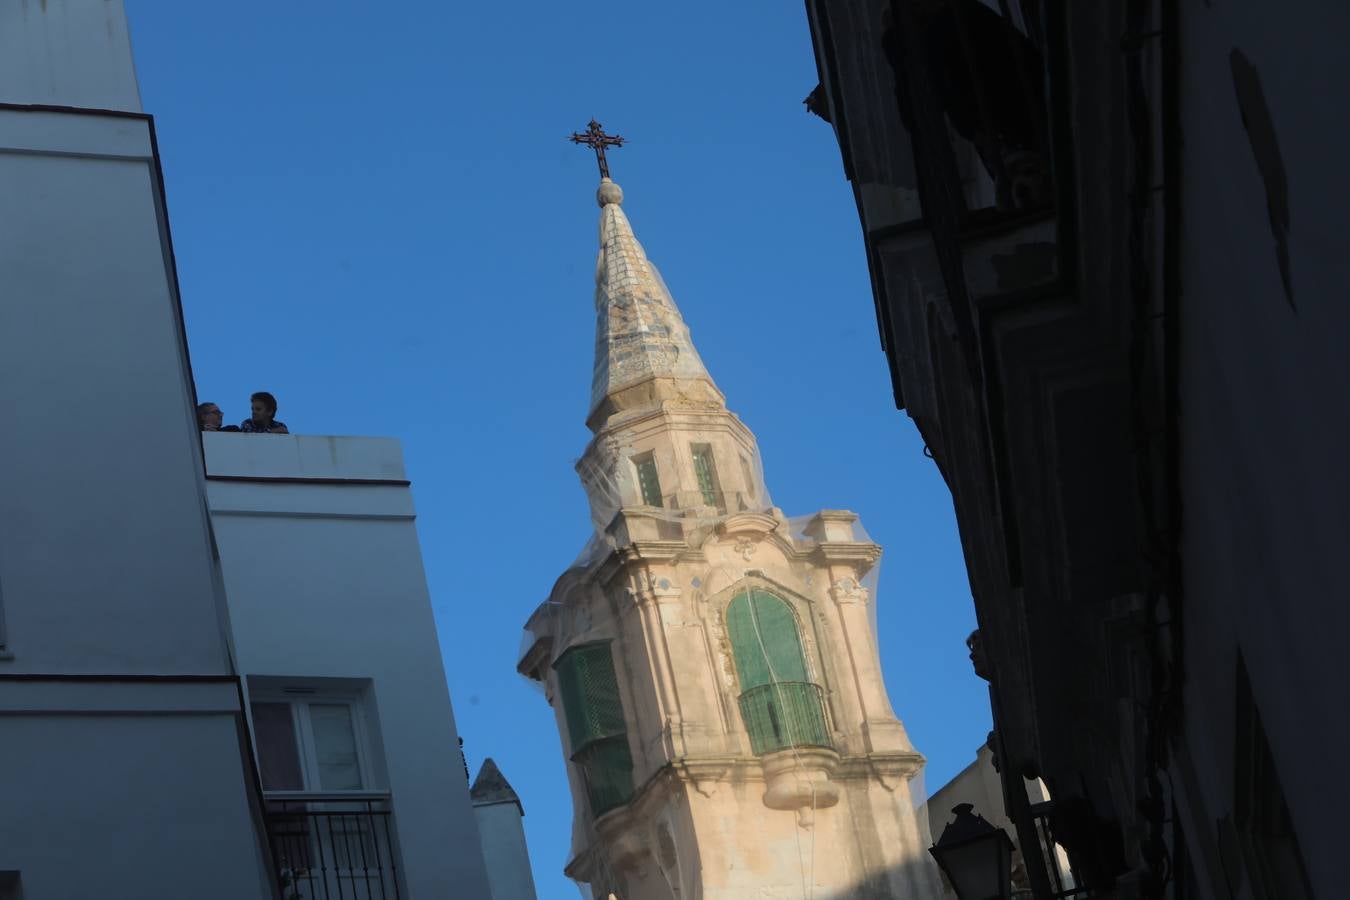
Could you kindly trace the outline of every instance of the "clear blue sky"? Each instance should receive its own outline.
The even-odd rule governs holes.
[[[588,508],[571,466],[590,434],[584,426],[593,352],[593,280],[597,235],[594,158],[563,139],[593,116],[632,142],[611,159],[636,231],[679,302],[701,354],[732,406],[758,435],[773,499],[791,516],[826,508],[853,508],[886,552],[881,567],[878,616],[883,664],[893,704],[928,763],[927,784],[935,789],[968,763],[988,731],[987,693],[972,673],[963,644],[974,615],[948,493],[907,416],[895,410],[877,330],[856,212],[830,129],[800,104],[817,80],[803,5],[793,0],[662,3],[233,2],[228,4],[127,0],[144,106],[156,119],[198,393],[239,421],[253,390],[272,390],[293,432],[395,436],[403,443],[419,513],[419,528],[457,720],[474,771],[491,754],[523,798],[529,844],[541,900],[578,896],[561,872],[569,845],[571,813],[558,734],[546,702],[513,672],[523,623],[588,537]]]

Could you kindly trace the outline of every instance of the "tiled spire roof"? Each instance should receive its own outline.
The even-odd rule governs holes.
[[[647,257],[621,207],[624,192],[608,178],[603,178],[596,196],[601,207],[600,248],[596,273],[596,304],[597,324],[595,363],[590,410],[594,412],[608,397],[628,386],[655,377],[712,382],[692,342],[689,330],[655,266]]]

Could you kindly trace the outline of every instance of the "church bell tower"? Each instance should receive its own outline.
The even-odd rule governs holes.
[[[689,329],[622,210],[623,192],[609,177],[603,148],[621,143],[594,124],[573,140],[594,147],[600,159],[600,249],[596,272],[596,348],[588,426],[594,435],[576,466],[590,503],[596,535],[529,620],[519,672],[542,683],[557,719],[574,801],[574,848],[565,872],[602,900],[611,892],[620,900],[742,900],[746,898],[897,898],[935,900],[941,891],[912,802],[909,783],[924,765],[891,708],[881,676],[866,579],[882,551],[863,534],[854,513],[832,509],[793,519],[771,504],[754,435],[729,408],[691,341]]]

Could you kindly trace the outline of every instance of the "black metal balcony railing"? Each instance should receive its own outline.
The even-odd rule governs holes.
[[[388,796],[298,795],[282,798],[270,794],[265,803],[265,820],[283,900],[398,900],[401,896],[390,822],[391,812]]]
[[[1059,857],[1060,850],[1051,827],[1054,801],[1050,800],[1032,804],[1030,808],[1044,861],[1047,871],[1054,900],[1067,900],[1087,897],[1087,889],[1077,883],[1068,867],[1064,865]]]
[[[743,719],[750,737],[753,753],[760,755],[793,747],[813,746],[829,748],[831,743],[824,713],[823,692],[818,685],[806,682],[776,682],[749,689],[740,695],[739,703]]]

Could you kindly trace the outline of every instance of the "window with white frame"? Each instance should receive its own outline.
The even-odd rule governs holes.
[[[258,763],[264,791],[293,791],[336,793],[368,790],[372,788],[366,739],[359,701],[357,697],[318,693],[300,695],[279,693],[255,695],[250,703]]]
[[[386,885],[397,885],[398,853],[394,838],[392,803],[381,776],[375,774],[374,735],[367,726],[375,720],[369,691],[355,684],[314,686],[288,685],[276,678],[249,678],[250,714],[258,767],[264,793],[268,837],[284,896],[297,899],[325,897],[375,898],[371,885],[378,884],[383,898]]]

